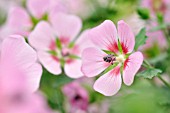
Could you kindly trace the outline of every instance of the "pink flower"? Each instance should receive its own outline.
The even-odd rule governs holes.
[[[27,78],[29,84],[29,88],[28,89],[32,92],[36,91],[38,89],[40,80],[42,73],[42,69],[41,65],[36,62],[37,58],[37,55],[35,51],[25,42],[23,37],[22,36],[14,35],[7,38],[3,41],[1,46],[0,61],[1,73],[0,74],[1,76],[10,75],[12,76],[13,73],[21,74]]]
[[[34,22],[32,21],[32,17],[33,17],[38,20],[41,20],[43,16],[47,13],[50,6],[50,0],[27,0],[27,2],[26,4],[29,11],[29,13],[27,10],[20,6],[11,6],[10,11],[9,9],[7,21],[3,27],[1,28],[0,33],[0,38],[4,38],[8,37],[8,36],[13,34],[17,34],[25,36],[28,36],[30,32],[33,27]]]
[[[56,15],[56,13],[60,12],[64,12],[65,13],[77,15],[83,18],[87,18],[92,12],[92,5],[90,4],[91,3],[85,0],[51,0],[50,10],[49,11],[51,16]]]
[[[98,79],[97,80],[94,85],[94,89],[99,92],[105,95],[105,96],[109,96],[113,95],[117,93],[121,87],[122,81],[121,72],[122,74],[124,83],[129,86],[133,83],[134,77],[137,72],[141,66],[141,65],[143,61],[143,56],[140,52],[136,52],[132,53],[134,48],[135,42],[134,34],[132,32],[128,25],[123,21],[122,20],[118,22],[118,31],[117,31],[115,26],[112,22],[112,21],[107,20],[102,23],[102,24],[97,27],[96,27],[89,31],[89,37],[96,46],[96,47],[100,47],[98,48],[91,47],[85,49],[82,55],[82,71],[85,75],[89,77],[93,77],[101,73],[110,66],[115,65],[117,66],[113,68],[113,69],[106,73]],[[107,50],[111,54],[108,54],[101,50]],[[117,46],[120,45],[120,47]]]
[[[53,74],[57,75],[62,73],[61,67],[63,67],[65,72],[69,77],[76,78],[83,76],[83,75],[80,69],[81,69],[81,61],[79,57],[80,57],[82,49],[86,47],[87,46],[84,38],[87,33],[85,31],[75,43],[74,40],[80,31],[82,24],[81,20],[77,16],[65,14],[63,13],[58,13],[58,15],[57,15],[53,18],[52,25],[44,21],[42,21],[38,24],[30,35],[29,38],[29,42],[37,51],[39,60],[46,69]],[[56,43],[60,43],[59,45]]]
[[[26,37],[28,37],[31,31],[36,25],[39,21],[44,20],[48,21],[49,22],[53,21],[53,18],[56,14],[57,16],[59,12],[63,12],[72,13],[77,11],[81,11],[79,10],[83,8],[83,2],[76,2],[76,5],[74,0],[70,1],[52,0],[27,0],[26,3],[26,7],[28,10],[20,6],[12,6],[9,11],[7,20],[3,27],[0,28],[0,38],[5,38],[9,36],[10,35],[17,34],[22,35]],[[47,17],[45,20],[44,18],[46,15]],[[80,9],[78,10],[76,9],[78,8]],[[84,11],[83,14],[84,15],[85,15]],[[90,8],[85,8],[88,9]],[[80,8],[78,7],[82,7]]]
[[[146,44],[140,47],[142,50],[146,50],[154,46],[154,44],[157,44],[161,49],[165,49],[167,46],[167,42],[165,37],[162,31],[158,30],[160,31],[149,32],[148,30],[147,34],[148,38],[146,41]]]
[[[71,111],[70,109],[71,113],[74,113],[78,111],[80,112],[81,110],[82,112],[85,111],[83,112],[87,111],[88,105],[88,94],[86,90],[77,82],[73,82],[71,83],[70,83],[64,86],[63,89],[64,94],[66,95],[69,101],[71,109]]]

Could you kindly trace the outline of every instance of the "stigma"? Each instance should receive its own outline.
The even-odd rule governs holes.
[[[124,55],[120,55],[116,57],[116,61],[120,63],[123,63],[125,60],[125,56]]]

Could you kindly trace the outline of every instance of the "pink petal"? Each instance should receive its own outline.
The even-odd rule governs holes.
[[[6,31],[6,36],[14,34],[18,34],[26,36],[28,35],[28,33],[32,26],[32,23],[30,18],[28,14],[24,8],[20,7],[12,7],[9,12],[8,15],[6,26],[8,29],[8,31]]]
[[[62,90],[65,95],[71,100],[73,100],[77,94],[78,95],[79,95],[87,101],[88,101],[88,96],[87,91],[80,85],[81,84],[75,81],[73,82],[72,82],[68,84],[64,85],[63,89]]]
[[[57,61],[54,59],[52,57],[49,53],[41,51],[38,52],[38,57],[43,66],[51,73],[57,75],[61,73],[62,72],[59,61]]]
[[[68,4],[64,4],[66,3],[62,0],[51,0],[50,3],[49,16],[49,20],[51,20],[54,16],[55,15],[60,12],[62,12],[67,13],[68,11],[67,7],[65,6]]]
[[[170,23],[170,17],[169,19],[170,15],[170,10],[168,9],[167,9],[164,15],[164,18],[166,19],[164,19],[166,23]],[[166,4],[170,4],[170,1],[168,0],[169,3]],[[169,8],[169,7],[168,6],[168,8]]]
[[[55,14],[51,20],[51,22],[55,30],[56,34],[59,38],[68,38],[69,41],[76,37],[80,31],[82,26],[82,22],[80,18],[76,16],[62,13],[57,13],[56,16]]]
[[[149,8],[153,7],[152,6],[152,0],[142,0],[141,3],[142,7]]]
[[[24,73],[17,67],[11,66],[15,64],[10,63],[12,64],[7,63],[9,64],[0,64],[0,90],[1,88],[0,93],[0,97],[2,102],[2,98],[7,96],[8,98],[9,94],[11,96],[19,92],[21,93],[25,93],[27,94],[29,90],[28,87],[29,84],[27,84],[26,75],[25,77],[26,73]]]
[[[4,67],[7,69],[3,72],[7,73],[9,72],[5,72],[7,70],[14,72],[13,74],[17,73],[21,75],[25,75],[27,79],[25,79],[29,81],[28,87],[29,86],[31,91],[34,91],[38,89],[42,72],[42,66],[36,63],[37,58],[37,54],[36,53],[25,41],[23,37],[17,35],[13,35],[8,38],[5,39],[2,44],[1,53],[1,62]]]
[[[28,39],[30,44],[36,49],[39,50],[49,50],[49,48],[51,44],[55,39],[55,38],[52,31],[51,27],[47,22],[43,21],[39,22],[37,26],[35,28],[30,35]]]
[[[50,0],[27,0],[27,5],[28,9],[34,17],[38,18],[38,19],[43,17],[45,14],[46,13],[47,13],[50,3]]]
[[[122,82],[121,77],[120,71],[120,67],[116,67],[111,71],[109,72],[104,75],[103,75],[98,79],[96,81],[94,85],[94,89],[99,92],[106,96],[110,96],[114,95],[120,90]]]
[[[11,64],[15,64],[14,67],[19,67],[21,69],[27,70],[29,67],[35,63],[37,59],[37,55],[35,51],[25,42],[24,38],[18,35],[14,35],[10,36],[11,37],[5,39],[2,44],[1,53],[1,58],[2,62]]]
[[[77,60],[79,59],[73,61],[69,63],[66,63],[64,67],[64,68],[66,75],[72,78],[79,78],[83,76],[82,72],[81,71],[81,62],[82,64],[81,60]]]
[[[131,54],[125,62],[124,67],[123,76],[123,80],[126,85],[131,85],[133,83],[134,77],[137,72],[141,66],[143,61],[143,56],[141,52],[136,52],[132,54]]]
[[[142,50],[145,50],[154,46],[154,44],[159,44],[157,45],[161,48],[166,48],[167,46],[167,42],[165,37],[162,31],[157,31],[153,32],[149,32],[147,33],[148,39],[146,40],[146,44],[142,46],[141,47]]]
[[[90,30],[89,34],[89,38],[91,38],[92,42],[97,46],[98,46],[102,49],[109,50],[115,52],[119,51],[118,50],[117,41],[117,33],[116,28],[113,22],[109,20],[104,21],[101,25],[100,25]]]
[[[122,20],[118,22],[118,33],[120,42],[122,46],[123,51],[125,54],[128,53],[132,52],[134,48],[135,42],[135,38],[133,33],[129,26]]]
[[[41,76],[42,74],[42,68],[40,64],[36,63],[30,67],[28,67],[30,68],[26,70],[28,83],[30,87],[30,89],[33,93],[34,92],[39,88]]]
[[[92,47],[88,48],[87,48],[83,51],[82,56],[82,68],[81,68],[83,73],[84,73],[85,76],[92,77],[96,76],[106,69],[109,65],[109,63],[104,62],[103,58],[106,54],[100,50]]]
[[[67,97],[69,101],[70,106],[71,104],[71,109],[70,111],[74,109],[74,110],[73,112],[69,112],[72,113],[74,112],[75,113],[75,109],[78,110],[76,109],[81,109],[86,111],[88,107],[88,100],[89,100],[88,98],[88,94],[86,90],[77,82],[71,82],[73,83],[66,84],[63,88],[62,90],[63,92]],[[74,98],[78,96],[79,96],[80,98],[78,100]]]
[[[78,46],[79,51],[78,55],[81,56],[84,49],[90,47],[95,47],[95,46],[92,42],[88,36],[89,32],[89,30],[84,30],[86,31],[83,31],[76,41],[76,45]]]

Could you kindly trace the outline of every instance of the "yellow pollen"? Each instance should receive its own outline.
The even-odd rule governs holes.
[[[125,60],[125,56],[123,55],[119,55],[116,57],[116,61],[120,63],[123,63]]]

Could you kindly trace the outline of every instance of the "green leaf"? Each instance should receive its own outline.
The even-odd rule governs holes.
[[[112,52],[107,50],[101,50],[107,54],[116,54]]]
[[[156,16],[157,16],[157,21],[160,25],[161,24],[164,22],[164,17],[162,13],[160,12],[158,12]]]
[[[156,26],[150,29],[150,32],[158,31],[159,30],[165,29],[170,25],[166,23],[162,23],[162,24]]]
[[[70,42],[72,43],[69,43],[68,48],[73,48],[74,46],[74,42]]]
[[[141,18],[145,20],[149,19],[150,18],[150,14],[149,9],[145,8],[139,8],[138,7],[137,12],[140,17]]]
[[[115,64],[111,65],[102,72],[101,75],[105,74],[110,71],[118,65],[120,63],[113,63]]]
[[[56,46],[61,50],[62,49],[62,45],[60,39],[58,38],[56,38]]]
[[[123,51],[120,41],[118,39],[118,48],[121,54],[122,52],[123,54]]]
[[[148,69],[147,69],[137,74],[138,77],[143,77],[148,79],[152,79],[153,77],[158,76],[161,72],[162,74],[162,70],[154,68],[150,68]]]
[[[63,94],[61,90],[64,85],[69,83],[73,81],[74,80],[70,78],[64,74],[63,73],[59,75],[54,75],[50,73],[45,69],[43,69],[43,72],[41,80],[40,89],[46,96],[48,100],[48,102],[51,108],[58,110],[63,111],[64,111],[64,101],[65,103],[64,99],[65,99]],[[61,112],[63,113],[65,112]]]
[[[71,54],[70,53],[69,58],[74,59],[82,59],[78,56],[73,54]]]
[[[41,19],[42,20],[48,21],[48,14],[46,12],[46,15],[45,13]]]
[[[137,51],[140,46],[144,44],[145,44],[145,43],[147,39],[146,33],[146,29],[144,28],[143,27],[137,35],[135,39],[136,43],[135,44],[135,49],[134,47],[135,51]]]
[[[50,50],[46,52],[48,52],[48,53],[54,56],[57,56],[57,52],[53,50]]]
[[[64,58],[61,58],[60,61],[61,66],[64,67],[65,63],[65,62]]]
[[[156,57],[161,54],[161,50],[158,44],[160,42],[153,42],[151,47],[144,50],[144,54],[145,53],[147,57],[151,59]]]

